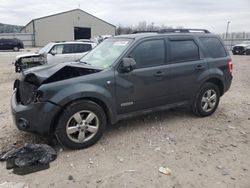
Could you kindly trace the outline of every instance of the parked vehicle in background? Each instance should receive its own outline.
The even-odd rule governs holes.
[[[15,38],[13,39],[7,39],[1,38],[0,41],[0,50],[8,50],[19,51],[19,49],[23,49],[24,47],[23,42],[20,40]]]
[[[36,67],[25,71],[20,79],[16,80],[14,84],[14,91],[11,101],[12,114],[18,129],[43,135],[55,134],[60,142],[68,148],[79,149],[91,146],[101,138],[107,124],[112,124],[130,117],[180,106],[190,107],[197,116],[204,117],[213,114],[216,110],[221,97],[230,87],[232,79],[232,61],[220,38],[206,30],[176,29],[172,30],[164,30],[153,33],[143,33],[117,36],[105,40],[78,62]]]
[[[94,48],[97,44],[98,43],[87,41],[83,42],[77,41],[79,42],[52,42],[48,44],[41,49],[36,53],[26,54],[16,56],[15,63],[15,70],[16,72],[20,72],[29,68],[34,67],[39,65],[56,63],[60,63],[76,61],[80,60],[80,58]]]
[[[244,41],[244,42],[240,44],[234,45],[232,51],[233,55],[242,55],[247,54],[245,55],[250,55],[250,41]]]

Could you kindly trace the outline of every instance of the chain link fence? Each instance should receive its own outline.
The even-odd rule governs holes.
[[[245,41],[250,41],[250,38],[246,39],[247,38],[236,38],[238,39],[232,38],[226,38],[228,39],[223,39],[225,45],[227,49],[231,51],[233,46],[239,44],[243,43]]]

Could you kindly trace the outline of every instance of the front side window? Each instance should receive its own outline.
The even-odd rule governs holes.
[[[54,54],[62,54],[63,52],[63,45],[61,44],[57,45],[56,45],[51,49],[51,53]]]
[[[121,55],[127,48],[131,42],[132,40],[133,39],[123,38],[113,38],[109,39],[106,39],[87,54],[80,60],[80,62],[88,64],[92,66],[97,67],[104,69],[112,65]]]
[[[130,57],[134,58],[136,62],[136,67],[139,68],[149,67],[154,66],[163,65],[165,62],[165,49],[164,40],[149,40],[151,41],[146,41],[139,44],[134,48],[130,55]]]
[[[170,61],[175,63],[178,62],[192,61],[199,60],[200,58],[199,53],[199,49],[195,42],[192,40],[171,40],[170,43]]]

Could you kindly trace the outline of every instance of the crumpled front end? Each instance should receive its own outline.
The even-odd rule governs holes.
[[[24,56],[22,58],[22,56],[16,59],[15,64],[15,70],[17,73],[22,72],[22,71],[27,69],[30,68],[41,65],[46,64],[47,60],[46,62],[46,57],[44,55],[40,54],[34,54],[36,55]]]
[[[29,75],[23,79],[16,80],[14,84],[14,92],[11,99],[11,106],[13,118],[14,122],[19,130],[35,133],[42,135],[50,135],[50,130],[51,124],[53,121],[55,115],[60,111],[60,107],[48,101],[39,101],[40,94],[38,90],[39,86],[39,82],[35,76],[36,75]]]
[[[55,118],[59,113],[62,107],[50,101],[50,99],[57,91],[50,92],[49,85],[44,92],[40,87],[50,83],[59,82],[63,80],[81,76],[95,73],[100,71],[100,70],[89,68],[83,66],[71,64],[60,64],[53,67],[43,67],[39,68],[37,67],[24,72],[21,77],[21,78],[16,80],[14,84],[14,92],[11,99],[11,106],[13,118],[15,123],[19,130],[30,132],[37,133],[41,135],[47,135],[51,133],[51,128],[54,123]],[[46,95],[45,97],[46,91],[52,95]]]

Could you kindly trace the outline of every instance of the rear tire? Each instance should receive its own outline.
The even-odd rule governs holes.
[[[70,104],[66,108],[60,116],[55,132],[57,138],[60,143],[64,146],[71,149],[81,149],[86,148],[96,143],[101,137],[105,129],[106,125],[106,117],[105,113],[101,107],[97,104],[91,101],[85,100],[80,100],[82,101],[77,101]]]
[[[201,87],[195,98],[193,106],[193,111],[197,116],[204,117],[209,116],[215,112],[218,106],[220,98],[220,92],[218,86],[212,83],[208,82]]]

